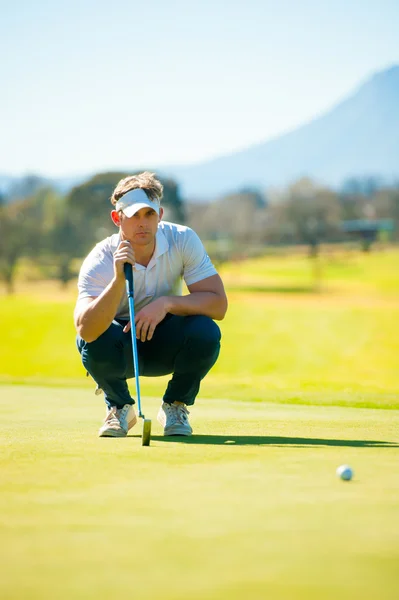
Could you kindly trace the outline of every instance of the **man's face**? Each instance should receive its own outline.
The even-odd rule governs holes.
[[[157,232],[158,224],[162,216],[162,207],[160,210],[160,216],[150,207],[144,207],[138,211],[131,217],[129,218],[122,212],[117,213],[119,217],[119,222],[121,237],[122,239],[130,241],[133,246],[145,246],[153,244]]]

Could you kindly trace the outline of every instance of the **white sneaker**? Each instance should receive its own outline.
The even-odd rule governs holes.
[[[175,402],[171,404],[163,402],[159,410],[157,418],[159,423],[164,427],[164,436],[170,436],[179,435],[184,436],[188,436],[192,435],[192,428],[189,423],[188,416],[189,412],[185,404],[181,402]]]
[[[99,437],[125,437],[130,429],[137,423],[137,417],[133,406],[129,404],[125,404],[123,408],[117,409],[114,405],[111,409],[107,408],[107,415],[104,421],[104,425],[99,429]]]

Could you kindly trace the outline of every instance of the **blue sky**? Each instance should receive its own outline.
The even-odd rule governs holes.
[[[237,150],[287,131],[323,113],[355,89],[375,72],[399,63],[399,1],[318,0],[241,1],[229,0],[176,1],[74,0],[54,2],[16,0],[12,3],[0,0],[0,82],[0,173],[18,175],[32,172],[49,176],[74,176],[109,169],[155,168],[172,164],[194,163]]]

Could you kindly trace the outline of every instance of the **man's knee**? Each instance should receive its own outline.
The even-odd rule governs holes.
[[[95,340],[92,342],[86,342],[82,339],[78,337],[77,341],[77,345],[80,353],[98,360],[104,359],[107,356],[114,353],[116,349],[121,350],[123,345],[122,341],[123,333],[123,328],[118,322],[113,322],[109,328]]]
[[[221,338],[221,334],[219,326],[209,317],[201,315],[189,317],[190,321],[187,331],[187,336],[191,343],[213,349],[219,347]]]

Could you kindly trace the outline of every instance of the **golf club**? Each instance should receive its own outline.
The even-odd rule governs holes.
[[[138,356],[136,335],[135,322],[134,297],[133,268],[130,263],[124,263],[124,269],[129,306],[129,311],[131,327],[132,348],[133,354],[133,362],[135,377],[136,392],[138,408],[138,416],[143,419],[142,444],[144,446],[150,446],[151,428],[151,420],[146,419],[141,409],[141,401],[140,390],[139,373]]]

